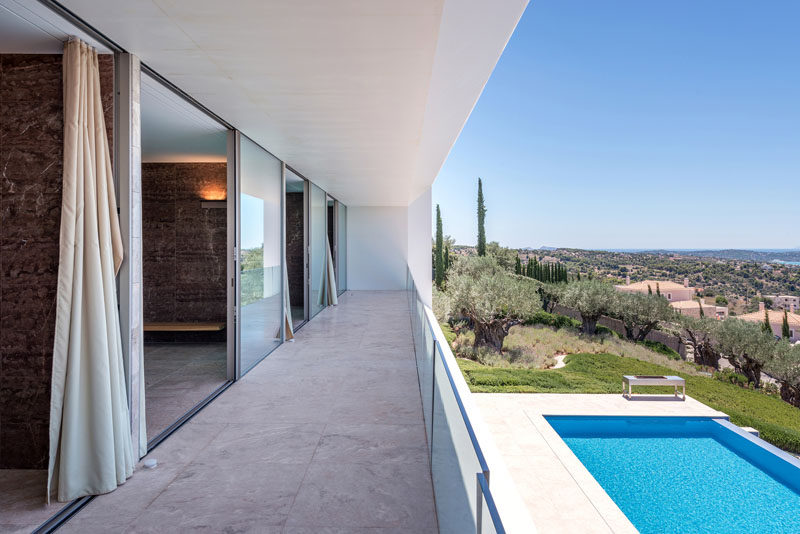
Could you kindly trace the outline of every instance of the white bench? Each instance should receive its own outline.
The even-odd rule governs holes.
[[[674,386],[675,390],[675,397],[678,398],[678,386],[682,387],[682,395],[681,400],[685,401],[686,397],[685,388],[685,379],[677,376],[665,375],[623,375],[623,396],[629,399],[632,399],[632,386],[636,385],[647,386]],[[627,394],[626,392],[627,385]]]

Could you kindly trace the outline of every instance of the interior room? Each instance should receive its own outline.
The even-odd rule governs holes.
[[[332,197],[328,196],[327,199],[327,231],[328,241],[335,273],[336,275],[335,279],[338,283],[337,247],[337,234],[336,230],[338,221],[337,222],[336,214],[337,202]]]
[[[154,78],[143,74],[141,84],[143,299],[144,319],[144,357],[147,436],[151,443],[227,381],[227,210],[227,129]]]
[[[0,163],[3,177],[0,186],[0,532],[41,524],[66,505],[58,501],[46,506],[46,486],[49,446],[50,401],[61,222],[64,131],[63,46],[70,36],[77,36],[97,47],[101,101],[109,146],[113,143],[114,107],[114,55],[69,24],[34,6],[12,10],[0,3]]]
[[[305,270],[307,263],[307,235],[306,190],[305,181],[294,173],[287,169],[286,176],[286,199],[285,203],[286,219],[286,262],[290,309],[292,320],[292,325],[295,330],[301,326],[307,319],[306,306],[306,279]]]

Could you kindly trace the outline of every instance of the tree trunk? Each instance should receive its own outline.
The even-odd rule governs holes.
[[[742,357],[741,364],[738,359],[734,365],[736,372],[737,372],[747,377],[749,383],[753,383],[755,388],[760,388],[760,378],[762,365],[756,361],[746,357]]]
[[[474,347],[486,346],[497,350],[498,352],[502,350],[503,342],[507,334],[507,330],[501,321],[497,320],[486,323],[476,321],[474,325],[474,330],[475,336]]]
[[[707,340],[694,346],[695,356],[695,362],[705,366],[709,366],[715,369],[719,369],[719,364],[720,356]]]
[[[625,333],[626,339],[633,340],[635,336],[634,332],[634,328],[632,325],[624,324]]]
[[[636,341],[642,342],[646,340],[646,338],[655,326],[655,324],[649,324],[639,329],[637,336]]]
[[[586,334],[593,335],[596,333],[596,330],[598,318],[594,317],[587,317],[581,316],[582,322],[582,332]]]
[[[793,386],[785,382],[781,382],[780,389],[780,393],[781,399],[790,404],[796,407],[800,408],[800,387]]]

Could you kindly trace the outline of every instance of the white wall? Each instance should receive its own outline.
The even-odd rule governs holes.
[[[404,290],[406,286],[406,263],[408,243],[408,207],[348,206],[347,219],[347,285],[348,290]],[[428,228],[430,233],[430,222]]]
[[[408,265],[414,278],[420,296],[424,303],[431,305],[432,289],[432,257],[431,253],[432,239],[432,195],[430,186],[424,193],[408,206],[407,235]]]

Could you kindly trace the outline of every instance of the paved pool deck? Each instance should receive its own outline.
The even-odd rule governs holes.
[[[479,393],[473,397],[526,506],[539,533],[617,533],[638,532],[632,524],[545,420],[544,415],[666,416],[695,416],[727,418],[726,414],[712,409],[689,396],[683,402],[671,395],[641,395],[629,400],[617,394],[501,394]]]

